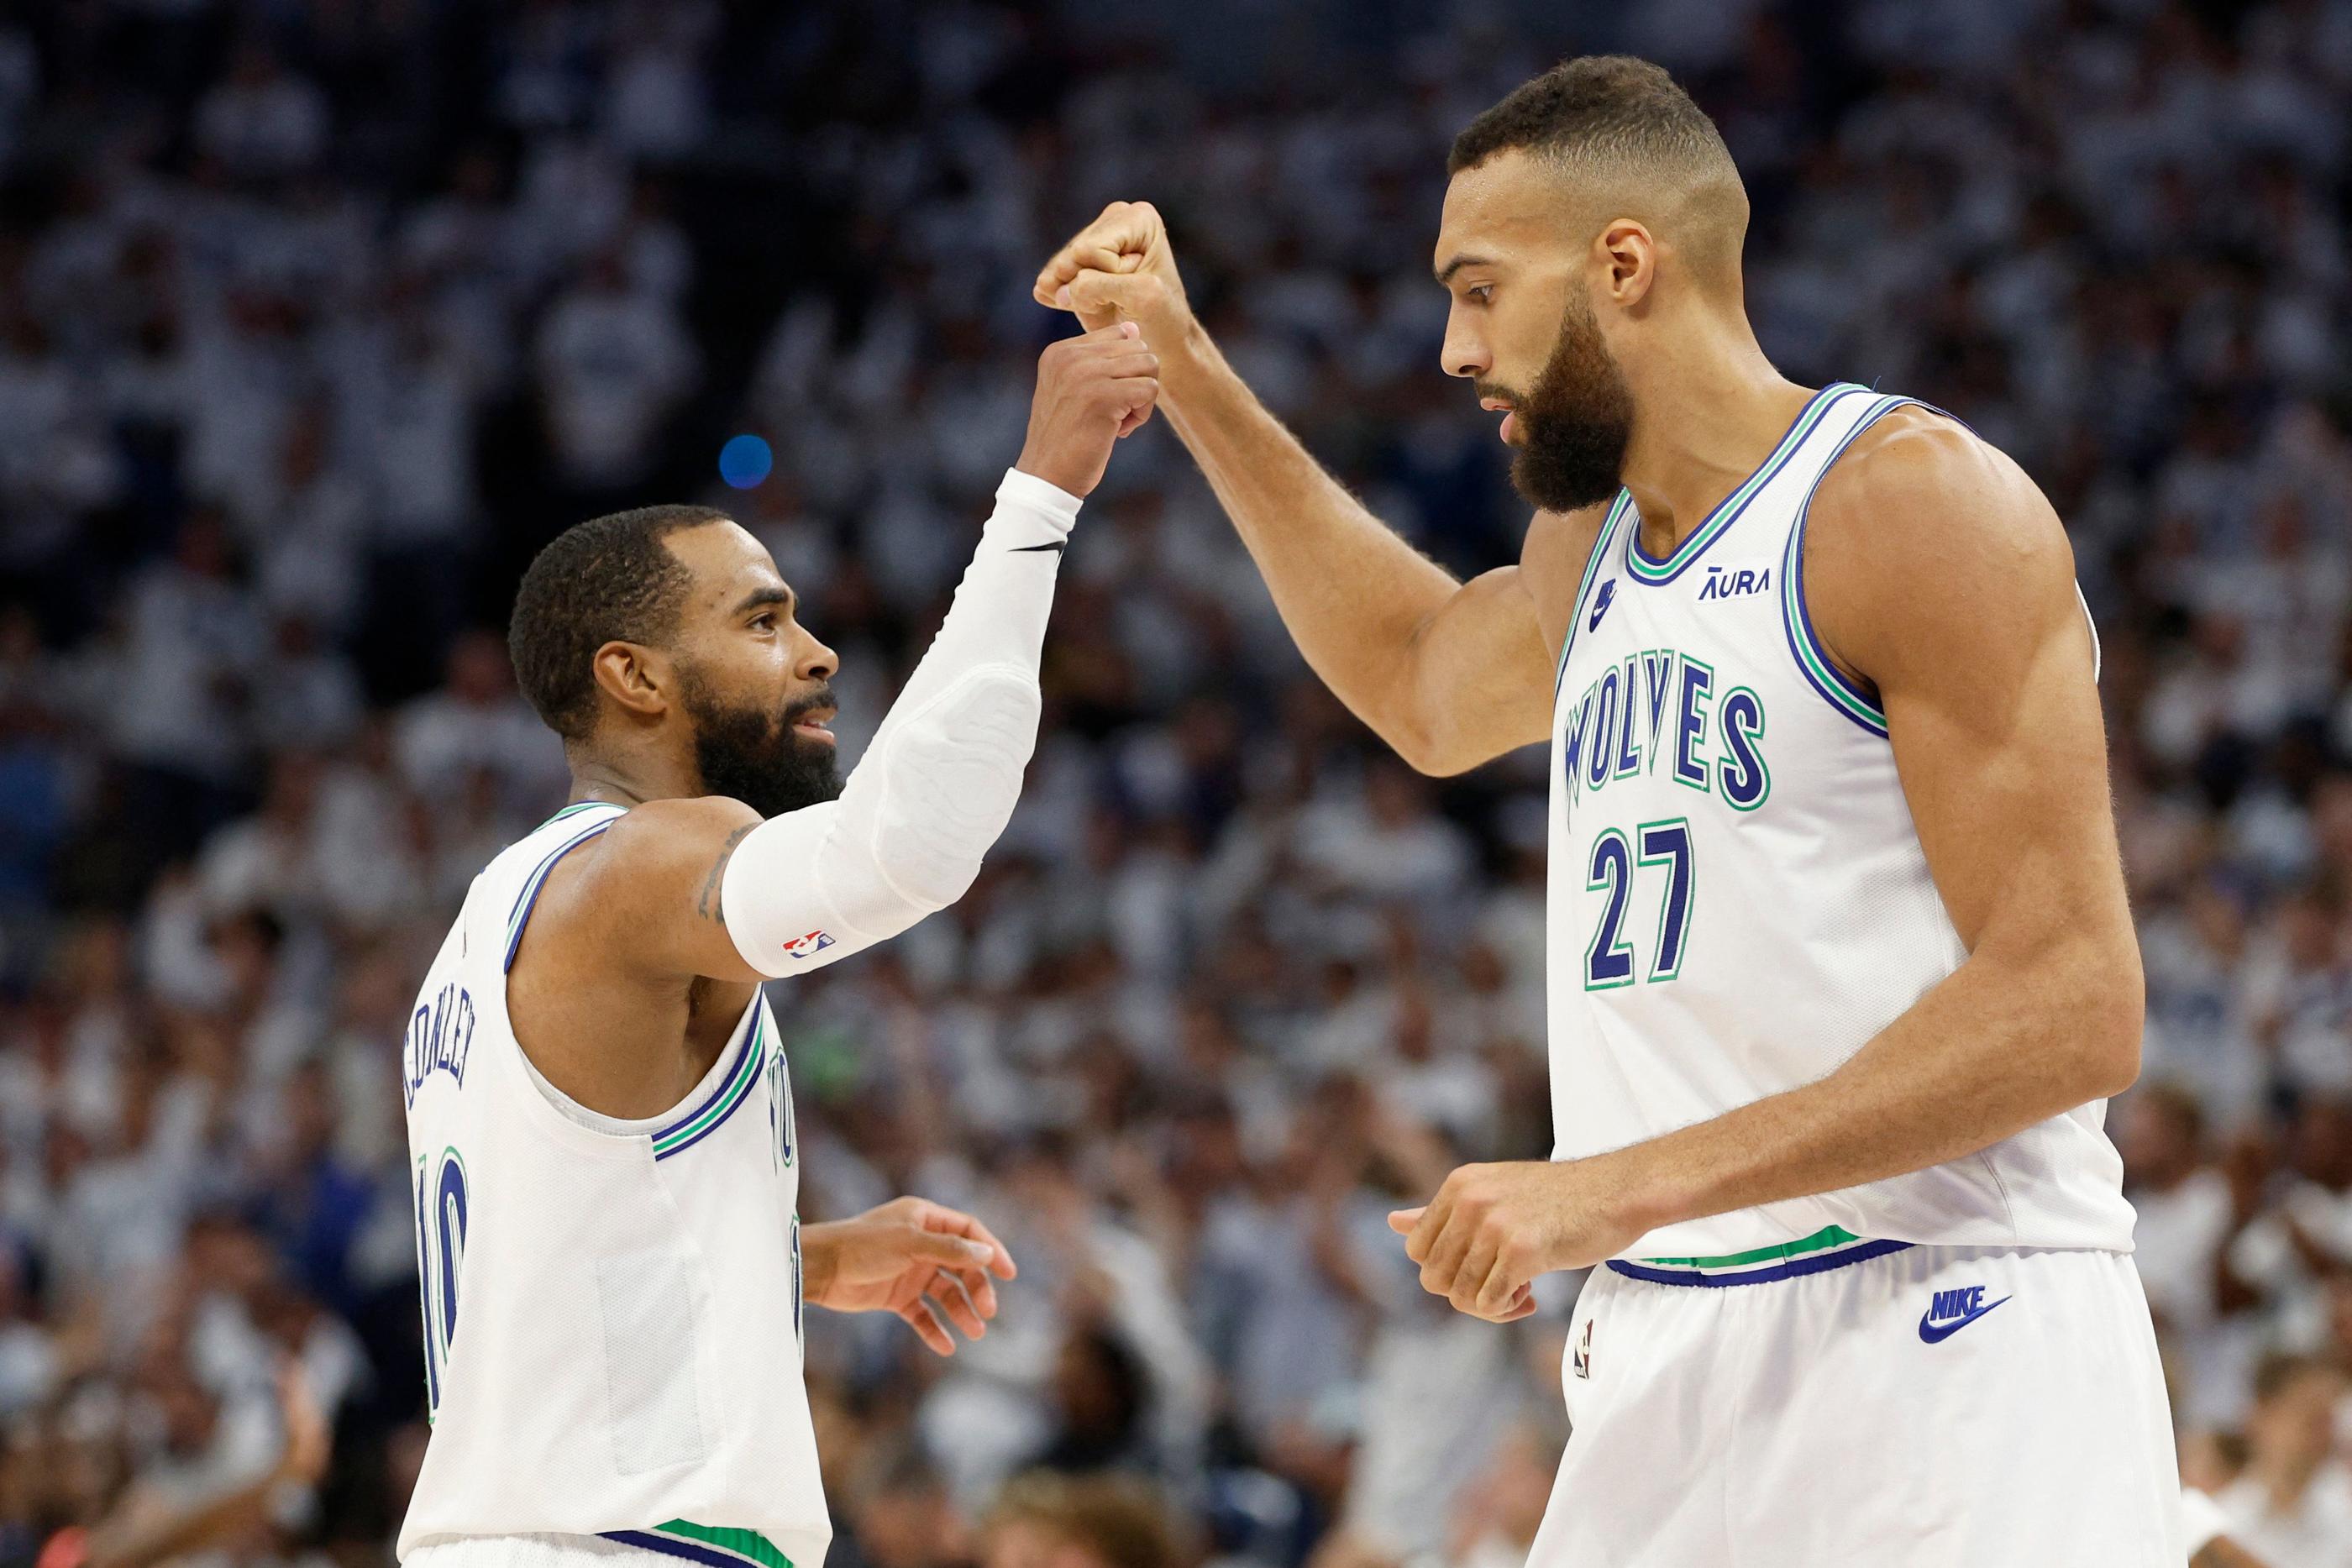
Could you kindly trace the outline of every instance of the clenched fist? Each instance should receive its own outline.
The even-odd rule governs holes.
[[[1159,359],[1139,341],[1139,329],[1131,323],[1119,324],[1053,343],[1043,351],[1025,442],[1015,467],[1078,497],[1087,495],[1102,478],[1113,443],[1146,423],[1159,393]]]
[[[1192,317],[1163,222],[1150,203],[1114,203],[1053,256],[1040,273],[1032,291],[1039,304],[1073,310],[1087,328],[1097,328],[1122,320],[1140,325],[1144,340],[1161,351],[1174,351],[1192,325]]]
[[[1605,1157],[1577,1161],[1531,1161],[1465,1166],[1451,1173],[1429,1205],[1390,1214],[1390,1228],[1406,1236],[1407,1257],[1420,1265],[1423,1287],[1466,1313],[1495,1322],[1512,1322],[1535,1311],[1531,1282],[1541,1273],[1591,1266],[1634,1241],[1648,1227],[1629,1216],[1632,1205],[1614,1166]]]

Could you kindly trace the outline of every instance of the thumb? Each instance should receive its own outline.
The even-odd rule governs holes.
[[[1156,309],[1165,298],[1165,285],[1156,277],[1141,274],[1122,274],[1089,269],[1078,273],[1057,295],[1056,303],[1073,310],[1089,326],[1121,319],[1141,319]]]
[[[1387,1222],[1391,1230],[1402,1235],[1411,1235],[1428,1206],[1424,1205],[1407,1209],[1392,1211],[1387,1216]]]

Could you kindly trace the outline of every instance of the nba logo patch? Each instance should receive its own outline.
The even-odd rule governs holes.
[[[782,944],[783,951],[795,960],[807,958],[833,945],[835,939],[820,928]]]
[[[1573,1373],[1577,1377],[1589,1380],[1591,1376],[1591,1360],[1592,1332],[1592,1321],[1587,1318],[1579,1337],[1572,1347],[1571,1362]]]

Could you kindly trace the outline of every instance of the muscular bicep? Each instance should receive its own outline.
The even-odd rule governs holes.
[[[2116,962],[2136,961],[2112,815],[2092,639],[2074,585],[2071,552],[2054,513],[2015,465],[1955,427],[1922,420],[1849,455],[1817,494],[1807,541],[1807,594],[1820,632],[1833,653],[1877,687],[1915,828],[1948,912],[1971,955],[1991,947],[2024,961],[2054,948],[2090,946]]]
[[[1575,612],[1580,580],[1606,507],[1574,514],[1538,513],[1531,521],[1518,564],[1489,571],[1462,585],[1415,633],[1412,649],[1414,701],[1432,749],[1423,771],[1454,774],[1522,746],[1549,738],[1554,678],[1567,624]]]
[[[1412,758],[1424,772],[1455,774],[1549,736],[1551,656],[1522,567],[1497,568],[1462,585],[1414,632],[1410,651],[1413,703],[1423,737],[1422,754]]]

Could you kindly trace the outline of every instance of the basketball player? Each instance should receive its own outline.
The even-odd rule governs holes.
[[[962,895],[1012,810],[1039,721],[1039,653],[1064,543],[1116,440],[1149,416],[1156,363],[1128,324],[1055,345],[1043,355],[1027,435],[942,626],[845,786],[834,762],[833,653],[796,620],[794,596],[754,538],[717,510],[662,506],[582,523],[545,547],[520,582],[509,636],[520,685],[566,747],[572,802],[481,872],[426,978],[404,1047],[433,1431],[397,1547],[404,1563],[549,1565],[662,1554],[702,1563],[820,1568],[831,1535],[802,1375],[802,1304],[898,1312],[940,1354],[983,1331],[1013,1260],[975,1218],[907,1197],[844,1224],[800,1226],[793,1107],[781,1040],[760,982],[810,972],[895,935]]]
[[[1533,517],[1518,563],[1458,584],[1365,512],[1249,393],[1190,314],[1164,225],[1148,204],[1115,204],[1047,265],[1036,290],[1090,322],[1135,321],[1161,357],[1162,407],[1234,521],[1308,662],[1354,711],[1422,770],[1451,775],[1521,745],[1550,739],[1549,1026],[1556,1158],[1460,1168],[1424,1206],[1392,1218],[1428,1289],[1498,1322],[1530,1312],[1535,1275],[1597,1265],[1575,1309],[1565,1379],[1574,1428],[1531,1563],[1637,1568],[1721,1563],[2176,1568],[2186,1559],[2164,1390],[2102,1103],[2137,1075],[2143,986],[2111,819],[2092,634],[2059,520],[2020,468],[1944,413],[1860,385],[1794,386],[1760,352],[1741,302],[1746,193],[1716,127],[1658,68],[1606,57],[1568,61],[1477,117],[1454,143],[1433,268],[1452,301],[1442,360],[1499,420]]]

